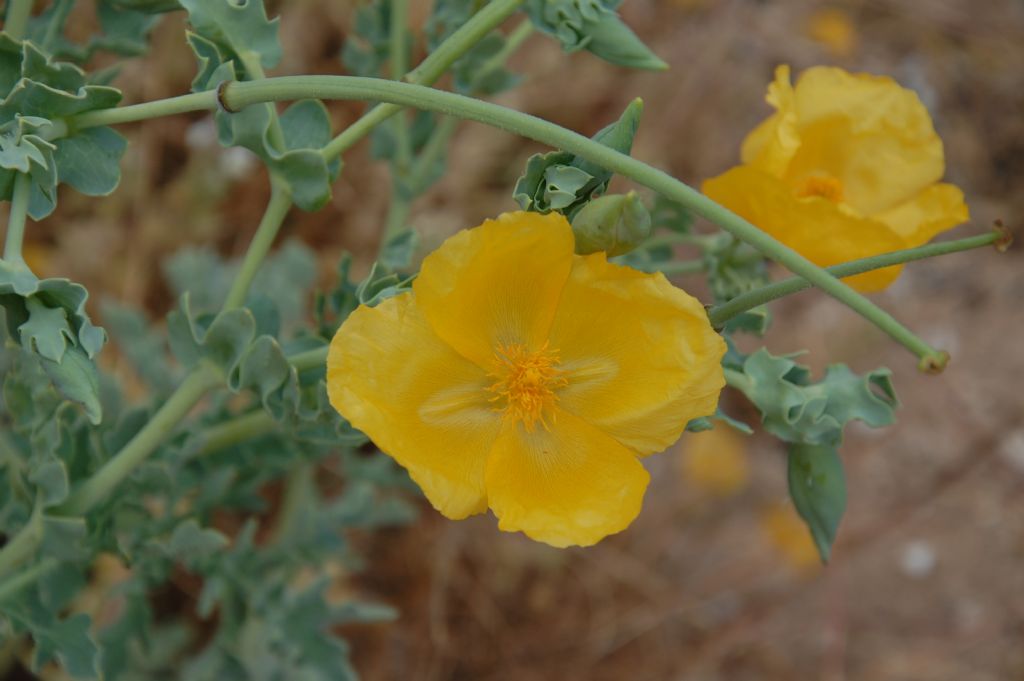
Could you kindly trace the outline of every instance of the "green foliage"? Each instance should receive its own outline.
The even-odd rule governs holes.
[[[729,384],[741,390],[762,413],[762,421],[765,429],[786,442],[806,444],[837,446],[841,443],[843,427],[852,420],[859,420],[871,427],[882,427],[893,423],[898,402],[891,381],[891,371],[883,367],[859,377],[843,364],[832,365],[827,369],[825,377],[815,383],[810,380],[810,370],[787,357],[776,357],[763,348],[743,359],[742,363],[726,367]]]
[[[514,198],[524,210],[546,213],[554,210],[562,213],[571,219],[589,201],[605,191],[613,173],[568,152],[555,152],[533,155],[528,161],[525,172],[518,180],[513,191]],[[596,133],[592,139],[622,153],[629,153],[638,128],[644,104],[637,98],[628,106],[619,119]]]
[[[667,69],[667,65],[647,48],[631,29],[622,22],[616,10],[622,0],[526,0],[525,9],[535,27],[541,31],[556,38],[567,53],[584,49],[611,63],[631,68],[657,70]]]
[[[573,218],[572,225],[575,238],[576,252],[582,254],[604,251],[610,256],[618,256],[633,250],[651,234],[651,217],[645,205],[634,191],[624,195],[608,195],[597,198],[586,204]]]
[[[0,104],[0,199],[11,200],[15,174],[28,173],[32,179],[28,214],[37,221],[50,214],[56,206],[57,184],[64,181],[87,195],[99,196],[111,193],[120,181],[119,162],[125,148],[125,139],[108,127],[87,129],[54,139],[46,139],[55,120],[93,110],[113,107],[121,100],[120,92],[113,88],[89,84],[84,71],[69,63],[54,62],[31,42],[16,43],[5,34],[0,36],[0,91],[7,93]]]
[[[19,343],[26,352],[36,356],[39,367],[49,376],[53,386],[67,399],[80,404],[92,422],[98,423],[102,417],[97,371],[93,361],[106,339],[105,332],[92,324],[85,310],[88,295],[85,288],[66,279],[39,279],[24,266],[0,261],[0,307],[4,312],[8,336]]]
[[[789,449],[788,460],[788,480],[790,495],[798,512],[809,528],[822,561],[827,563],[831,554],[831,548],[846,506],[846,488],[844,471],[836,447],[827,445],[792,444]]]
[[[125,57],[137,56],[145,53],[148,47],[147,37],[158,19],[150,15],[155,11],[164,11],[180,7],[172,0],[98,0],[94,6],[99,31],[91,35],[83,42],[73,42],[65,37],[65,29],[75,0],[56,0],[45,10],[30,21],[26,38],[55,58],[68,59],[79,64],[86,64],[97,52],[106,52]]]
[[[249,149],[262,159],[272,174],[286,185],[295,204],[305,210],[319,210],[330,200],[332,183],[340,171],[340,161],[327,162],[319,151],[332,137],[330,118],[322,102],[307,100],[293,103],[278,117],[272,105],[251,106],[236,114],[221,110],[215,114],[219,140],[224,146],[239,146]],[[188,34],[187,39],[199,62],[199,71],[192,85],[194,92],[212,89],[227,81],[237,80],[240,73],[251,79],[262,74],[253,72],[253,67],[272,68],[280,61],[281,49],[278,40],[278,19],[268,20],[262,3],[254,0],[239,6],[228,0],[185,0],[181,3],[186,9],[195,32]]]

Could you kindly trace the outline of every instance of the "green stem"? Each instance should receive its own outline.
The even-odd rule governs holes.
[[[525,0],[492,0],[451,35],[403,79],[409,83],[424,85],[432,85],[449,69],[451,65],[512,14],[518,10]],[[385,103],[374,107],[325,146],[322,153],[326,160],[333,160],[353,146],[379,124],[406,107],[392,103]]]
[[[707,235],[687,234],[671,233],[651,237],[642,243],[640,247],[646,250],[652,250],[659,247],[680,245],[695,246],[705,250],[716,239],[715,235]]]
[[[328,353],[328,346],[321,347],[299,353],[288,357],[289,362],[300,372],[324,367]]]
[[[0,576],[6,575],[19,565],[31,557],[38,547],[42,538],[42,511],[38,503],[29,520],[16,535],[7,542],[0,551]]]
[[[302,517],[303,509],[315,504],[318,496],[315,481],[315,465],[309,462],[298,462],[290,472],[286,480],[282,502],[270,534],[272,541],[280,541],[293,531]]]
[[[395,190],[392,195],[387,214],[384,232],[380,244],[380,251],[394,237],[404,230],[411,210],[411,200],[402,196]]]
[[[269,413],[260,409],[210,427],[202,436],[200,445],[193,456],[199,458],[220,451],[238,443],[273,432],[277,427],[277,423]]]
[[[706,269],[704,262],[700,260],[689,260],[691,261],[671,262],[658,265],[656,269],[666,275],[676,275],[693,274],[702,272]]]
[[[224,380],[219,372],[211,367],[201,364],[184,380],[147,423],[116,455],[72,493],[68,500],[56,509],[60,515],[75,516],[84,514],[98,503],[109,497],[114,488],[151,454],[207,392]]]
[[[223,97],[230,109],[239,110],[246,106],[271,100],[287,100],[305,98],[370,100],[423,109],[476,121],[526,137],[566,151],[633,180],[691,209],[845,304],[884,331],[919,357],[923,366],[939,370],[949,360],[946,355],[935,350],[885,311],[798,253],[723,206],[716,203],[696,190],[663,172],[581,135],[539,118],[490,103],[425,87],[377,79],[337,76],[291,76],[256,82],[230,83],[224,88]]]
[[[17,173],[15,178],[11,202],[11,206],[3,255],[4,260],[11,262],[24,263],[22,249],[27,217],[31,183],[31,177],[26,173]]]
[[[184,113],[206,110],[215,110],[218,106],[218,93],[214,90],[188,94],[160,100],[115,108],[97,110],[75,115],[66,121],[68,129],[80,129],[139,121]]]
[[[449,117],[445,117],[437,126],[422,149],[411,169],[408,181],[409,186],[415,188],[423,187],[431,168],[446,151],[448,144],[458,127],[459,119]]]
[[[30,18],[33,4],[33,0],[8,0],[7,5],[7,11],[5,19],[4,31],[12,38],[19,41],[23,38]]]
[[[45,558],[34,565],[21,571],[16,575],[5,581],[0,584],[0,602],[14,595],[37,580],[45,574],[56,568],[60,564],[55,558]]]
[[[406,29],[408,22],[409,0],[392,0],[391,5],[389,41],[390,66],[391,78],[400,82],[408,69],[409,58],[406,37]],[[394,161],[393,173],[400,174],[407,172],[412,158],[412,149],[407,119],[403,113],[394,117],[393,121],[396,139],[396,150]]]
[[[277,234],[292,203],[284,183],[272,178],[270,200],[256,232],[244,257],[243,262],[224,303],[224,309],[238,308],[244,304],[246,295],[259,267],[269,251]]]
[[[267,107],[270,114],[270,126],[268,132],[268,141],[275,150],[282,152],[285,148],[285,140],[276,109],[272,103],[267,103]],[[239,55],[249,77],[253,81],[262,80],[266,78],[260,59],[260,53],[253,51],[245,51]]]
[[[74,3],[74,0],[56,0],[53,6],[53,13],[43,39],[41,46],[44,52],[52,52],[55,41],[60,37],[63,28]]]
[[[987,234],[951,241],[928,244],[920,247],[902,250],[856,260],[826,268],[826,271],[836,277],[846,277],[882,268],[928,258],[982,247],[993,244],[1005,237],[999,230]],[[795,277],[767,285],[740,295],[709,310],[709,318],[714,328],[720,328],[729,320],[744,312],[774,300],[812,287],[811,283],[801,277]]]

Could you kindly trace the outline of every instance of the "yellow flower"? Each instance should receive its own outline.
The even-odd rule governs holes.
[[[710,326],[702,304],[657,275],[607,263],[605,253],[575,256],[572,229],[563,216],[516,212],[455,235],[425,259],[412,291],[352,312],[332,341],[328,361],[328,388],[332,405],[407,470],[436,509],[453,520],[492,509],[502,530],[519,531],[554,546],[589,545],[628,526],[638,513],[649,477],[638,458],[662,450],[677,440],[688,420],[714,412],[724,379],[720,363],[726,345]]]
[[[953,185],[938,182],[944,173],[944,151],[928,113],[916,94],[886,77],[850,73],[832,67],[814,67],[804,72],[793,88],[788,66],[779,66],[766,99],[777,111],[746,137],[741,152],[743,164],[703,183],[704,193],[750,221],[822,267],[918,245],[970,218],[961,191]],[[882,290],[896,279],[901,267],[891,267],[848,278],[848,283],[863,291]]]

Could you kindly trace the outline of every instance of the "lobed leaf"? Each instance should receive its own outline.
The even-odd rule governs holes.
[[[809,528],[823,563],[828,562],[839,524],[845,511],[847,497],[844,471],[836,447],[831,445],[792,444],[789,449],[787,478],[791,497],[798,512]]]

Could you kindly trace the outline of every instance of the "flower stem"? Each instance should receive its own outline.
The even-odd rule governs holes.
[[[521,6],[525,0],[492,0],[451,35],[403,79],[409,83],[424,85],[432,85],[448,70],[453,63],[467,52],[492,30],[498,26]],[[322,153],[325,159],[332,160],[348,150],[364,137],[377,125],[394,115],[405,107],[394,103],[384,103],[376,106],[339,134],[323,148]]]
[[[36,564],[22,571],[10,578],[0,584],[0,602],[9,597],[15,595],[23,589],[31,584],[44,575],[57,567],[59,563],[55,558],[45,558]]]
[[[199,401],[207,391],[220,384],[223,379],[219,372],[212,367],[200,364],[177,388],[147,423],[116,455],[72,493],[70,497],[55,511],[60,515],[74,516],[84,514],[101,501],[107,498],[116,486],[121,482],[158,447],[177,424]]]
[[[218,109],[218,93],[214,90],[201,92],[182,95],[160,100],[108,109],[101,109],[75,115],[66,121],[70,129],[78,129],[131,122],[197,111]]]
[[[237,443],[273,432],[277,427],[277,423],[270,414],[262,409],[259,409],[210,427],[202,436],[200,445],[193,456],[199,458],[220,451]]]
[[[42,538],[42,514],[41,507],[37,504],[28,522],[20,529],[18,533],[6,543],[0,551],[0,576],[6,575],[19,565],[31,557],[41,542]]]
[[[408,69],[408,47],[406,39],[406,29],[408,21],[409,5],[409,0],[392,0],[390,10],[389,50],[391,79],[400,82]],[[412,149],[407,119],[403,112],[393,118],[396,145],[393,163],[393,172],[399,174],[407,172],[412,158]]]
[[[1001,231],[993,231],[988,234],[979,235],[958,240],[927,244],[920,247],[902,250],[856,260],[826,268],[826,271],[836,277],[846,277],[886,267],[923,259],[982,247],[995,243],[1005,236]],[[795,277],[767,285],[740,295],[709,310],[709,317],[713,326],[718,329],[735,316],[766,303],[777,299],[813,287],[808,281],[799,277]]]
[[[663,263],[657,266],[657,270],[666,275],[674,275],[693,274],[702,272],[706,269],[703,261],[699,260],[692,260],[688,261],[683,261]]]
[[[230,289],[224,304],[224,309],[237,308],[244,304],[246,295],[259,267],[269,251],[286,215],[292,204],[289,194],[283,183],[272,178],[271,183],[271,196],[261,221],[245,255],[240,269]]]
[[[533,139],[571,153],[638,182],[686,206],[848,306],[884,331],[919,357],[922,367],[939,371],[949,359],[946,355],[934,349],[882,309],[789,247],[781,243],[746,220],[666,173],[581,135],[539,118],[487,102],[420,86],[377,79],[337,76],[293,76],[226,85],[222,94],[229,107],[235,109],[270,100],[287,100],[301,98],[374,100],[433,111],[476,121]]]
[[[31,182],[30,176],[26,173],[17,173],[15,178],[11,202],[11,206],[3,254],[4,261],[23,263],[22,248],[26,225]]]
[[[24,36],[31,13],[33,4],[33,0],[8,0],[4,28],[4,32],[15,40],[21,40]]]

